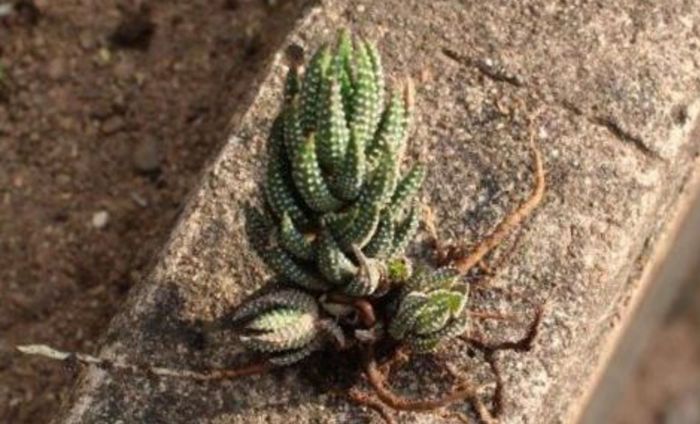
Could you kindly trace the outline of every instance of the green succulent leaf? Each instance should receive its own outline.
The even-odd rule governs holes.
[[[466,296],[459,292],[440,289],[431,292],[422,308],[418,311],[413,332],[419,335],[426,335],[438,331],[446,325],[449,319],[456,317],[463,310],[466,303]]]
[[[377,109],[381,107],[379,100],[372,61],[368,47],[365,42],[358,42],[355,47],[355,60],[354,75],[355,75],[352,111],[350,122],[354,129],[361,144],[366,145],[373,133],[374,129],[372,126]]]
[[[264,254],[268,247],[269,237],[274,225],[272,219],[266,214],[251,205],[244,206],[244,211],[247,237],[250,243],[258,254]]]
[[[351,38],[347,30],[341,30],[337,45],[337,54],[334,56],[332,64],[332,72],[340,84],[340,89],[342,96],[343,108],[346,117],[350,117],[352,112],[352,100],[354,96],[354,89],[352,79],[352,67],[353,47]]]
[[[390,151],[397,152],[402,152],[405,135],[407,128],[407,123],[406,108],[403,100],[401,96],[398,92],[394,91],[391,96],[388,107],[385,110],[376,136],[368,147],[368,151],[371,158],[382,154],[382,152]]]
[[[371,42],[366,42],[366,47],[371,63],[372,67],[375,90],[377,97],[375,101],[372,116],[370,123],[370,135],[374,135],[379,125],[382,112],[382,107],[384,103],[384,97],[385,87],[383,71],[381,61],[381,57],[375,44]]]
[[[243,321],[276,308],[297,310],[308,313],[317,314],[318,308],[316,301],[312,296],[299,290],[293,289],[283,289],[267,293],[259,297],[249,300],[236,310],[232,318],[233,323]]]
[[[284,351],[280,353],[277,353],[268,358],[268,362],[279,367],[288,366],[298,362],[312,354],[314,352],[321,349],[325,343],[321,338],[316,337],[301,348]]]
[[[302,126],[305,134],[308,134],[316,125],[321,104],[320,99],[322,84],[322,80],[326,74],[332,58],[330,49],[326,46],[322,46],[312,58],[304,75],[301,92]]]
[[[360,207],[353,207],[348,210],[341,212],[332,212],[324,214],[321,218],[321,222],[324,228],[328,228],[336,239],[340,237],[346,229],[350,226],[357,216]]]
[[[332,320],[325,319],[317,322],[316,324],[318,331],[316,337],[304,346],[298,349],[289,350],[272,356],[267,361],[277,366],[286,366],[297,362],[305,358],[314,352],[321,349],[329,342],[331,342],[340,347],[344,347],[346,344],[345,336],[341,328]]]
[[[417,231],[419,222],[418,206],[414,206],[409,210],[408,215],[402,222],[398,224],[395,232],[393,248],[390,256],[395,256],[403,252],[406,248],[408,244],[414,237]]]
[[[329,286],[324,281],[306,268],[295,261],[291,255],[281,248],[276,248],[267,252],[264,259],[275,272],[301,287],[311,290],[318,291],[328,290]]]
[[[282,247],[298,259],[305,261],[312,261],[315,256],[315,251],[312,242],[310,241],[297,229],[289,215],[285,213],[282,218],[280,226],[279,241]]]
[[[389,252],[390,252],[393,246],[395,231],[395,225],[392,217],[389,212],[385,209],[381,214],[378,226],[371,239],[368,244],[364,247],[363,251],[367,256],[375,258],[384,257]]]
[[[418,292],[411,292],[404,297],[401,302],[397,312],[391,321],[388,331],[391,336],[392,337],[397,340],[401,340],[405,338],[406,334],[411,331],[418,316],[417,313],[420,310],[427,300],[427,296],[425,294]]]
[[[314,298],[303,292],[291,289],[284,289],[271,292],[250,301],[243,305],[234,315],[234,321],[248,320],[244,334],[240,336],[240,340],[243,345],[252,350],[263,353],[280,352],[291,350],[303,349],[310,344],[317,338],[318,332],[317,323],[319,319],[319,308]]]
[[[355,245],[351,247],[360,265],[359,269],[354,278],[342,289],[346,294],[358,297],[368,296],[374,293],[378,288],[382,279],[386,273],[386,268],[382,262],[368,258],[364,255],[359,247]]]
[[[416,164],[411,169],[401,180],[397,185],[396,189],[393,194],[390,203],[392,211],[399,211],[407,204],[413,201],[423,182],[426,174],[425,167],[420,164]]]
[[[248,335],[241,336],[240,339],[243,344],[250,349],[262,352],[277,352],[285,350],[302,348],[314,339],[317,334],[315,323],[317,317],[310,313],[302,313],[293,317],[283,326],[270,331]],[[267,312],[263,316],[272,314],[275,312]]]
[[[297,67],[291,67],[288,72],[286,78],[285,82],[284,95],[285,104],[289,104],[296,98],[300,91],[301,83]]]
[[[331,77],[326,79],[322,95],[323,107],[319,112],[318,143],[318,155],[321,167],[328,170],[332,173],[341,168],[343,164],[348,143],[350,137],[343,108],[340,83],[335,79]]]
[[[451,289],[457,282],[460,274],[455,268],[449,267],[443,267],[429,272],[424,271],[418,272],[406,283],[406,289],[412,291],[417,291],[426,292],[431,290],[444,289]]]
[[[363,297],[371,295],[378,289],[380,281],[380,272],[378,268],[369,268],[367,273],[358,275],[347,283],[343,288],[342,292],[350,296],[359,297]]]
[[[308,227],[311,223],[300,201],[297,197],[291,179],[291,173],[289,163],[285,155],[283,139],[283,129],[282,122],[279,118],[273,125],[273,129],[269,141],[269,158],[267,170],[265,189],[265,193],[268,204],[277,217],[281,219],[285,214],[289,215],[296,224],[301,227]]]
[[[466,318],[464,311],[468,298],[468,286],[461,286],[455,290],[458,274],[453,268],[446,267],[431,271],[423,270],[415,273],[404,285],[400,299],[398,309],[391,322],[389,332],[392,337],[398,340],[404,340],[418,352],[424,352],[432,350],[442,341],[460,334],[464,329]]]
[[[283,112],[281,118],[284,125],[283,128],[283,133],[284,147],[280,149],[280,153],[289,163],[293,159],[293,155],[305,141],[301,111],[298,98],[294,98]]]
[[[297,320],[301,319],[304,314],[303,310],[292,308],[283,308],[270,310],[259,315],[249,322],[246,327],[247,329],[261,331],[274,331],[294,324]]]
[[[414,336],[407,339],[408,344],[415,353],[428,353],[437,349],[441,343],[445,343],[449,340],[459,336],[467,330],[468,321],[466,316],[462,316],[451,321],[444,327],[440,330],[424,336]]]
[[[339,209],[343,204],[340,200],[334,197],[324,179],[318,160],[316,153],[316,146],[314,134],[310,134],[303,143],[299,145],[294,153],[292,164],[294,182],[296,187],[307,205],[312,209],[319,212],[326,212]]]
[[[300,360],[329,343],[344,347],[346,343],[344,332],[333,320],[321,317],[318,303],[313,297],[299,290],[291,289],[282,289],[267,293],[247,302],[236,311],[233,318],[234,322],[246,321],[244,332],[239,338],[242,344],[251,351],[267,354],[269,363],[280,366],[288,365]]]
[[[408,281],[411,277],[413,273],[411,262],[407,258],[403,257],[398,257],[387,260],[387,271],[390,281],[398,283],[404,283]]]
[[[354,244],[362,248],[367,244],[372,237],[379,223],[381,211],[381,205],[374,203],[362,204],[354,220],[340,236],[338,240],[339,244],[344,250],[349,251]]]
[[[419,353],[432,350],[437,347],[440,342],[455,337],[464,331],[466,324],[466,316],[464,309],[468,298],[467,293],[453,290],[439,289],[428,293],[416,292],[409,292],[401,299],[398,310],[391,322],[389,328],[389,333],[395,340],[404,340]]]
[[[379,159],[377,166],[373,171],[362,193],[362,200],[378,204],[383,207],[389,200],[396,187],[399,171],[399,165],[395,154],[391,151],[386,151]]]
[[[343,252],[335,241],[332,235],[327,231],[322,234],[318,248],[318,267],[324,277],[333,283],[338,284],[351,279],[357,272],[357,268],[347,256]]]
[[[367,165],[366,167],[365,145],[363,140],[362,140],[356,127],[351,127],[349,142],[344,160],[339,174],[336,179],[334,186],[334,192],[342,199],[348,201],[356,199],[364,183]]]

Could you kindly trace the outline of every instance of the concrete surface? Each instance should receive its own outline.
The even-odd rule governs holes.
[[[533,350],[524,353],[505,351],[496,354],[504,382],[503,423],[571,422],[579,413],[601,363],[631,309],[632,299],[645,288],[640,277],[658,238],[679,207],[686,184],[697,172],[698,145],[687,137],[698,115],[700,11],[698,2],[676,0],[643,4],[632,0],[604,2],[554,1],[435,2],[387,0],[380,2],[325,2],[302,19],[287,40],[309,50],[333,36],[336,28],[346,26],[378,42],[387,70],[395,79],[409,73],[418,81],[416,123],[411,143],[414,155],[421,151],[431,170],[422,199],[436,211],[441,237],[477,241],[529,192],[530,173],[524,116],[544,107],[538,119],[538,141],[544,151],[549,185],[544,203],[517,238],[506,244],[514,250],[492,282],[494,290],[477,292],[469,308],[504,311],[527,322],[532,303],[547,303],[547,312]],[[206,368],[240,362],[240,348],[226,329],[212,330],[245,297],[263,284],[267,273],[244,239],[241,203],[259,198],[265,136],[279,104],[284,70],[281,52],[274,60],[251,106],[232,120],[232,135],[205,172],[162,253],[155,259],[153,271],[136,287],[104,338],[102,354],[174,367]],[[209,384],[109,375],[93,368],[84,372],[60,420],[67,423],[130,422],[304,422],[360,422],[379,419],[372,413],[350,404],[332,390],[334,380],[344,379],[327,359],[255,379]],[[405,392],[432,391],[430,359],[423,359],[397,376],[396,387]],[[481,357],[460,344],[443,354],[457,366],[468,367],[478,382],[494,382]],[[523,323],[474,322],[475,329],[492,339],[513,339],[523,332]],[[402,414],[401,422],[449,422],[455,419],[426,414]],[[510,114],[522,100],[527,106],[525,113]],[[453,408],[469,415],[468,405]]]

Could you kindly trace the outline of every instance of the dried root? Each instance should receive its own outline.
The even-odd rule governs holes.
[[[529,142],[532,153],[534,165],[534,186],[531,194],[527,200],[498,224],[495,230],[475,247],[469,254],[464,255],[462,249],[453,247],[444,249],[437,254],[439,263],[452,266],[459,270],[463,275],[470,271],[473,267],[482,263],[486,256],[517,228],[523,223],[542,201],[546,187],[544,170],[541,153],[534,140],[534,132],[531,128]]]
[[[16,347],[21,353],[40,356],[56,360],[65,361],[69,363],[72,361],[87,365],[92,365],[102,369],[118,371],[130,374],[142,374],[200,381],[211,381],[228,380],[265,373],[272,369],[273,365],[265,361],[256,362],[236,368],[224,369],[214,369],[203,372],[188,370],[149,366],[145,366],[106,359],[83,353],[68,352],[57,350],[46,345],[24,345]]]

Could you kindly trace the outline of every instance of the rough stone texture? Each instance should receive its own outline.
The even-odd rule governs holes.
[[[531,352],[498,352],[505,388],[502,421],[512,423],[569,422],[577,413],[611,332],[629,312],[629,300],[643,288],[638,278],[687,181],[697,172],[697,145],[687,137],[698,113],[700,11],[697,2],[676,0],[642,4],[633,0],[608,2],[506,1],[460,3],[387,0],[380,2],[327,2],[303,19],[287,40],[311,50],[334,35],[335,29],[345,25],[378,42],[390,76],[412,75],[418,82],[416,120],[412,141],[413,153],[421,152],[431,168],[423,198],[435,210],[442,237],[478,241],[529,192],[531,178],[525,117],[538,111],[538,141],[544,151],[549,185],[544,203],[520,234],[503,247],[514,250],[492,282],[493,290],[476,292],[470,307],[479,310],[498,310],[519,316],[519,322],[474,322],[472,327],[492,339],[515,339],[523,332],[534,302],[548,304],[539,335]],[[245,241],[241,204],[258,199],[266,133],[279,105],[284,68],[281,52],[265,76],[252,106],[233,121],[233,135],[206,172],[148,278],[137,287],[105,337],[102,354],[174,367],[204,368],[225,366],[240,361],[240,348],[225,327],[213,330],[242,299],[262,285],[268,275]],[[330,382],[338,367],[321,368],[319,360],[255,379],[209,384],[110,375],[94,368],[85,372],[63,417],[65,422],[351,422],[377,418],[333,393]],[[397,376],[396,386],[405,392],[434,390],[429,357]],[[458,343],[443,355],[471,372],[482,384],[494,381],[483,362]],[[401,422],[451,422],[438,416],[402,414]],[[469,414],[467,404],[454,409]],[[524,102],[526,110],[511,114]]]

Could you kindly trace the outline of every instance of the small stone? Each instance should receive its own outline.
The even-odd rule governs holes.
[[[50,61],[47,71],[49,77],[53,80],[58,80],[63,78],[66,74],[66,63],[59,56]]]
[[[103,47],[99,49],[98,54],[98,58],[100,62],[100,63],[105,64],[109,63],[111,60],[111,53],[109,49]]]
[[[143,208],[147,207],[148,205],[148,201],[138,193],[134,192],[130,192],[130,196],[134,202],[135,203],[139,206]]]
[[[159,171],[162,159],[162,153],[159,144],[155,141],[151,139],[144,139],[139,142],[134,151],[132,156],[134,168],[138,171],[144,173],[151,173]]]
[[[101,229],[105,227],[108,223],[109,219],[109,214],[107,211],[103,210],[95,213],[92,218],[92,226],[97,229]]]
[[[121,116],[112,116],[103,123],[101,127],[101,131],[105,134],[112,134],[117,132],[123,129],[125,123]]]
[[[14,5],[8,2],[9,3],[0,3],[0,17],[11,16],[14,12]]]

